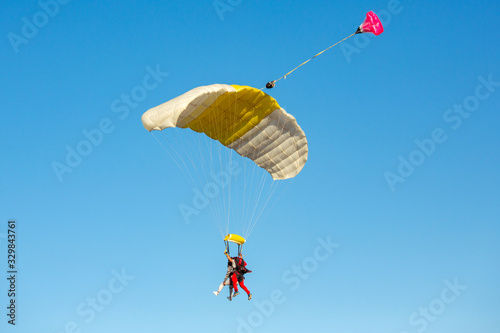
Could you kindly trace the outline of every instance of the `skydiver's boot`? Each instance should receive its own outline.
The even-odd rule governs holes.
[[[240,294],[239,293],[238,291],[234,293],[233,296],[234,297]]]
[[[251,300],[252,296],[252,294],[249,294],[248,296],[248,300]]]

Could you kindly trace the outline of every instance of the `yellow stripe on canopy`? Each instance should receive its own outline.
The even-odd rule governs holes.
[[[223,145],[227,146],[240,138],[263,120],[266,117],[274,111],[281,108],[275,99],[258,89],[246,86],[231,85],[237,92],[226,92],[220,96],[197,117],[184,126],[182,128],[189,128],[195,131],[204,133],[213,139],[220,141]]]

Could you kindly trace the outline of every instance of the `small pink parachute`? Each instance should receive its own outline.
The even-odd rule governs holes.
[[[372,11],[370,11],[366,14],[366,18],[365,20],[358,28],[356,32],[357,33],[363,33],[370,32],[374,34],[375,35],[380,35],[384,30],[382,24],[379,19],[377,15]]]

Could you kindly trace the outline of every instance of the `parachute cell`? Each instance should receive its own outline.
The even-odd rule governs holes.
[[[214,84],[195,88],[167,102],[149,110],[142,115],[142,122],[147,131],[160,130],[173,127],[188,128],[199,133],[203,133],[227,147],[235,151],[242,156],[247,157],[271,174],[274,180],[292,178],[300,172],[307,160],[308,148],[305,134],[297,123],[295,118],[282,109],[275,99],[258,89],[246,86]]]

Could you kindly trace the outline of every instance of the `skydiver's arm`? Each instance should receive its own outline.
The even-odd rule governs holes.
[[[232,258],[226,253],[227,258],[230,263],[231,261],[231,265],[233,269],[236,269],[236,261]]]

